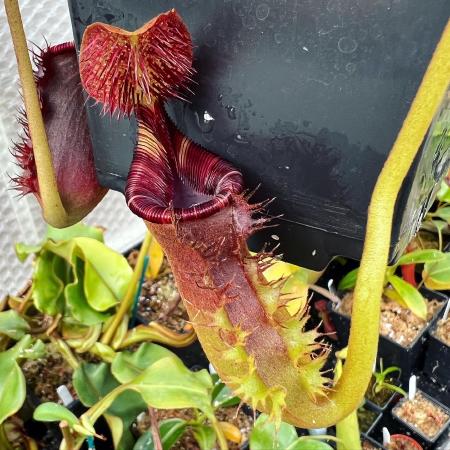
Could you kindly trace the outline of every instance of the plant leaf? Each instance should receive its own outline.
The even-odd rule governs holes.
[[[211,450],[215,448],[216,438],[216,434],[214,430],[211,426],[205,425],[197,425],[193,427],[193,433],[196,440],[201,450]]]
[[[445,206],[447,207],[442,207],[437,209],[434,213],[433,216],[439,217],[441,219],[449,223],[450,219],[450,206]]]
[[[419,249],[405,254],[400,257],[396,265],[403,265],[412,264],[425,263],[437,261],[441,259],[445,256],[443,252],[433,249]]]
[[[177,357],[167,349],[156,344],[150,343],[143,343],[136,352],[126,351],[118,353],[114,359],[111,368],[112,374],[122,383],[128,383],[144,372],[147,368],[160,359],[167,357]]]
[[[306,439],[300,438],[290,445],[286,450],[334,450],[331,446],[325,442],[319,440],[313,439]],[[350,450],[352,449],[347,449]]]
[[[63,228],[55,228],[50,225],[47,226],[46,239],[50,239],[56,242],[69,240],[78,237],[86,237],[94,239],[100,242],[104,242],[103,231],[99,227],[93,226],[89,226],[81,222],[79,222],[71,226]]]
[[[38,421],[47,422],[59,422],[64,420],[72,427],[79,422],[77,417],[69,410],[63,406],[56,403],[51,402],[47,402],[39,405],[36,409],[33,414],[33,418]]]
[[[111,316],[106,312],[100,312],[90,307],[87,301],[83,287],[84,283],[84,266],[82,261],[77,258],[74,263],[74,281],[66,286],[65,291],[65,296],[68,308],[69,308],[73,317],[81,323],[87,326],[95,325],[105,321]]]
[[[184,433],[187,427],[186,421],[176,418],[174,419],[168,419],[160,422],[159,429],[163,450],[170,450],[173,446],[180,438]],[[132,450],[154,450],[154,445],[152,435],[150,431],[146,431],[138,440]]]
[[[211,378],[209,374],[205,369],[198,372],[193,372],[186,368],[181,361],[175,355],[163,358],[155,362],[131,382],[129,383],[130,388],[139,392],[149,406],[160,409],[197,408],[203,411],[206,415],[211,417],[213,413],[213,409],[211,403],[211,392],[213,387]]]
[[[437,197],[439,201],[447,203],[450,203],[450,188],[447,184],[445,180],[442,180],[441,183],[440,188],[437,194]]]
[[[120,384],[114,377],[111,372],[111,368],[109,364],[103,362],[98,364],[88,363],[82,363],[75,371],[73,377],[73,384],[80,400],[84,405],[89,407],[94,405]],[[118,426],[111,430],[117,443],[116,450],[127,450],[132,447],[135,441],[130,430],[131,425],[138,415],[147,408],[146,404],[138,393],[131,390],[127,390],[118,396],[107,410],[108,419],[110,423]],[[118,423],[120,419],[120,429]]]
[[[33,296],[34,304],[40,312],[53,316],[64,312],[64,304],[61,300],[64,286],[61,280],[56,275],[54,271],[54,261],[57,256],[48,251],[43,250],[36,259],[36,264],[33,279]]]
[[[437,261],[428,263],[425,264],[422,276],[426,287],[430,289],[441,290],[446,290],[450,289],[450,253],[445,253],[443,258]]]
[[[34,245],[29,245],[22,243],[18,243],[16,244],[15,245],[15,251],[18,258],[20,262],[24,262],[28,257],[31,254],[35,254],[39,252],[42,248],[42,244]]]
[[[8,310],[0,313],[0,333],[9,337],[14,340],[18,340],[24,336],[30,329],[29,324],[14,310]]]
[[[22,406],[25,399],[26,393],[25,379],[21,370],[16,361],[18,355],[11,351],[0,353],[0,424],[4,423],[4,420],[18,411]]]
[[[153,237],[150,243],[148,254],[149,256],[149,264],[147,270],[146,276],[151,279],[155,279],[158,275],[161,269],[164,258],[164,253],[162,248],[156,239]]]
[[[338,285],[338,290],[341,291],[350,290],[354,288],[356,284],[357,276],[359,269],[360,268],[356,268],[351,271],[344,276],[340,281]]]
[[[276,425],[272,422],[268,420],[268,416],[265,414],[261,414],[255,422],[254,426],[250,434],[249,441],[251,450],[285,450],[298,439],[297,433],[294,426],[283,422],[282,421],[277,432]]]
[[[388,276],[388,281],[392,286],[407,306],[416,316],[426,320],[427,314],[427,302],[416,288],[396,275]]]

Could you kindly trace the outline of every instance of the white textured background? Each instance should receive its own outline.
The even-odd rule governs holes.
[[[17,137],[16,112],[21,103],[16,63],[6,19],[3,2],[0,5],[0,155],[0,298],[7,294],[20,290],[30,275],[30,263],[23,265],[18,262],[14,252],[14,243],[20,241],[30,243],[37,242],[42,238],[45,228],[38,205],[33,196],[18,199],[17,194],[9,189],[9,176],[15,173],[16,169],[9,152],[11,141]],[[44,47],[44,36],[50,45],[72,40],[72,30],[66,0],[19,0],[26,33],[29,42]],[[85,219],[88,223],[101,225],[107,228],[106,237],[107,244],[120,251],[125,251],[142,239],[145,229],[143,222],[128,211],[122,194],[110,191],[100,205]]]

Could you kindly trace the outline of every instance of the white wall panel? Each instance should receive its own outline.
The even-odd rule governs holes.
[[[10,190],[9,176],[17,172],[9,151],[12,140],[16,139],[18,131],[16,120],[16,113],[21,104],[17,68],[6,20],[3,2],[1,2],[0,11],[0,167],[0,298],[8,293],[14,293],[19,290],[30,276],[30,264],[21,265],[16,259],[13,246],[15,242],[38,242],[44,233],[45,225],[41,217],[39,206],[33,197],[18,198],[15,191]],[[41,47],[45,47],[45,39],[51,44],[61,43],[72,39],[72,30],[66,0],[20,0],[20,4],[26,32],[30,45],[35,44]],[[145,233],[145,228],[142,221],[130,213],[121,194],[114,192],[109,192],[103,201],[86,219],[88,223],[101,225],[107,228],[106,239],[107,244],[120,251],[124,251],[139,242]]]

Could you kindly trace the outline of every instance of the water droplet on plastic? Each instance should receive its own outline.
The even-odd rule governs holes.
[[[226,107],[228,116],[230,120],[235,120],[236,118],[236,108],[233,106],[231,106],[227,105]]]
[[[358,47],[358,43],[353,39],[349,37],[341,37],[338,42],[338,47],[339,51],[346,54],[350,54],[354,52],[357,48]]]
[[[249,142],[240,134],[236,134],[234,139],[235,141],[236,142],[240,144],[246,144]]]
[[[196,112],[195,114],[197,122],[197,124],[200,129],[202,133],[209,133],[213,131],[214,125],[215,120],[210,114],[208,111],[204,111],[204,112],[200,114]]]
[[[356,65],[354,63],[348,62],[345,67],[346,71],[350,74],[352,74],[354,73],[356,69]]]
[[[273,240],[279,241],[279,239],[280,239],[278,235],[274,234],[272,234],[271,237]]]
[[[261,4],[257,6],[256,11],[256,16],[258,20],[263,21],[268,17],[270,11],[270,7],[266,4],[265,3],[261,3]]]
[[[283,43],[284,39],[284,37],[282,33],[275,33],[274,36],[275,43],[279,44]]]

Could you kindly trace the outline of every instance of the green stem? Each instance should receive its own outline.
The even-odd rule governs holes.
[[[5,8],[16,56],[21,83],[24,102],[29,125],[30,136],[33,144],[33,151],[39,185],[39,195],[45,220],[54,226],[61,228],[67,225],[67,215],[59,195],[52,159],[40,106],[40,102],[35,82],[19,7],[18,0],[4,0]]]
[[[73,370],[76,370],[79,366],[79,362],[75,355],[73,353],[68,345],[61,339],[56,339],[52,337],[51,336],[51,341],[55,346],[57,350]]]
[[[1,424],[0,425],[0,448],[3,450],[14,450],[14,448],[9,441],[4,428],[4,423],[3,423]]]
[[[220,448],[220,450],[228,450],[228,445],[222,429],[221,428],[218,421],[215,416],[211,417],[210,418],[211,424],[216,434],[218,443]]]
[[[144,240],[140,249],[133,275],[124,298],[121,303],[114,317],[107,327],[101,339],[101,343],[108,345],[110,344],[124,316],[129,313],[133,303],[134,295],[142,270],[144,263],[145,257],[148,253],[152,237],[151,233],[147,232]]]

